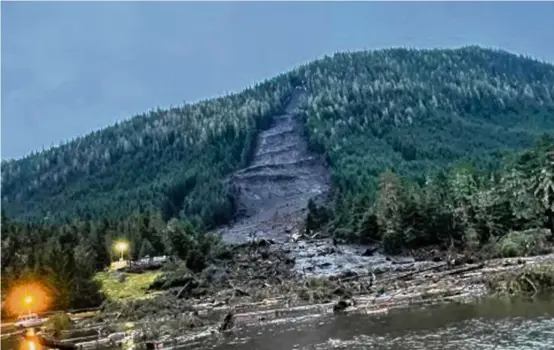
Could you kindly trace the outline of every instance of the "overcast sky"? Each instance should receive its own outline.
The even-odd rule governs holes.
[[[54,3],[2,2],[1,7],[2,158],[17,158],[108,125],[158,106],[164,107],[240,90],[248,85],[288,70],[302,63],[339,50],[405,46],[422,48],[473,45],[496,47],[554,62],[554,2],[530,3],[437,2],[419,3],[344,3],[336,2],[276,3],[222,2],[218,3],[146,2],[58,2]]]

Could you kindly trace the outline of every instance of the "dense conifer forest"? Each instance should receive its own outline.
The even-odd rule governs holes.
[[[166,110],[154,110],[56,147],[20,159],[2,162],[2,289],[26,278],[40,278],[59,294],[60,308],[96,304],[102,297],[90,276],[109,263],[114,239],[125,238],[131,242],[132,257],[167,253],[185,260],[191,269],[201,270],[212,256],[219,254],[220,246],[204,232],[230,221],[235,212],[233,192],[222,179],[250,162],[258,133],[269,126],[273,116],[282,113],[293,87],[305,88],[308,96],[299,111],[311,149],[326,156],[333,179],[332,201],[321,208],[311,204],[306,229],[323,229],[339,238],[363,242],[382,242],[388,252],[436,244],[475,249],[487,247],[495,255],[529,254],[540,251],[552,237],[554,221],[554,65],[511,54],[472,46],[454,50],[421,50],[395,49],[334,54],[310,63],[235,94]]]

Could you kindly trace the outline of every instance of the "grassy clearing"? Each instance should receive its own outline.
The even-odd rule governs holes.
[[[138,300],[152,297],[155,293],[149,293],[148,288],[157,277],[161,275],[161,271],[147,271],[147,272],[136,274],[122,273],[125,275],[125,279],[123,283],[120,282],[117,274],[113,272],[99,272],[94,278],[102,284],[102,291],[108,300],[113,301]]]

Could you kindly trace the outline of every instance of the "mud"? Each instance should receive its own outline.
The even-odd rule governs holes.
[[[531,273],[541,266],[553,269],[554,254],[535,257],[491,260],[479,262],[454,264],[444,261],[416,261],[412,258],[385,257],[372,247],[333,246],[328,240],[312,240],[281,244],[265,240],[259,240],[252,243],[233,247],[232,259],[216,262],[202,273],[183,278],[183,286],[176,286],[148,300],[128,301],[122,304],[106,304],[96,316],[78,321],[73,330],[101,330],[104,335],[125,332],[124,348],[146,349],[146,344],[153,341],[161,343],[164,349],[179,347],[203,349],[208,344],[223,344],[240,335],[244,331],[252,332],[281,324],[295,325],[313,322],[340,314],[386,315],[394,310],[415,306],[451,302],[468,302],[497,292],[498,281],[510,281],[513,276],[523,276],[523,283],[529,278],[534,288],[539,286]],[[91,344],[96,347],[99,343],[94,339],[78,339],[86,345]],[[316,266],[335,260],[335,265],[324,267]],[[194,288],[189,288],[191,279],[195,281]]]
[[[296,232],[305,220],[308,201],[312,198],[318,200],[325,199],[330,190],[331,182],[330,174],[322,157],[309,151],[302,122],[296,117],[296,110],[306,94],[302,89],[295,89],[283,115],[274,117],[270,128],[259,134],[252,162],[249,166],[233,174],[229,180],[238,190],[238,219],[228,227],[218,230],[224,242],[235,244],[245,243],[253,237],[271,239],[284,243],[291,232]]]
[[[369,315],[387,314],[392,310],[418,305],[469,301],[494,293],[490,281],[506,279],[513,275],[541,266],[553,266],[554,254],[527,258],[501,259],[455,265],[445,262],[417,262],[413,259],[387,258],[376,252],[371,256],[363,256],[363,247],[340,247],[334,252],[329,251],[330,245],[319,241],[294,243],[303,253],[287,252],[286,245],[272,244],[266,240],[235,247],[233,259],[212,267],[210,272],[196,277],[200,280],[199,287],[207,291],[204,295],[196,297],[176,297],[177,288],[149,301],[130,302],[126,305],[104,310],[103,321],[111,325],[128,321],[133,321],[133,340],[139,348],[147,341],[154,340],[163,343],[164,348],[176,346],[202,347],[205,341],[220,343],[228,341],[228,335],[237,334],[243,330],[285,323],[311,322],[323,317],[331,317],[338,313],[357,313]],[[346,261],[342,267],[315,268],[307,272],[306,267],[317,265],[327,260]],[[291,261],[292,254],[307,256]],[[224,276],[214,280],[215,275]],[[353,269],[343,269],[348,265]]]
[[[336,275],[343,273],[353,273],[360,274],[372,272],[381,273],[398,270],[408,266],[416,268],[420,266],[425,266],[428,262],[421,262],[410,256],[387,256],[381,252],[379,246],[359,245],[334,245],[332,239],[323,238],[325,239],[318,239],[306,240],[298,242],[289,242],[273,245],[272,249],[276,251],[280,250],[289,253],[295,260],[294,270],[305,277],[326,277]]]

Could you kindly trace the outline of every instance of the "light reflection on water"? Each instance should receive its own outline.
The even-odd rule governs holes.
[[[466,350],[501,350],[554,349],[554,298],[544,297],[533,302],[522,300],[491,300],[469,305],[452,304],[424,309],[399,311],[381,317],[357,315],[331,317],[316,322],[251,330],[227,340],[226,344],[216,345],[203,344],[203,348],[223,350],[249,350],[253,349],[268,350],[294,349],[303,350],[352,349],[415,350],[419,349],[432,350],[447,349]]]

